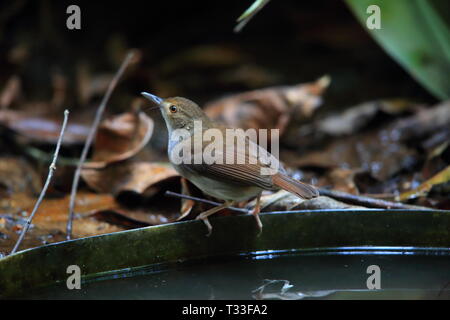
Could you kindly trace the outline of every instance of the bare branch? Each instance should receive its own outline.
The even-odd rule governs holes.
[[[323,189],[319,189],[320,195],[327,196],[341,201],[347,203],[359,205],[362,205],[368,208],[385,209],[392,209],[415,210],[433,210],[429,208],[404,204],[403,203],[387,201],[372,198],[364,196],[359,196],[337,191]],[[177,193],[169,191],[165,191],[165,195],[172,197],[180,198],[185,199],[192,200],[216,206],[223,204],[217,202],[195,197]],[[293,210],[277,211],[263,212],[266,213],[294,213],[303,212],[307,210],[302,209],[300,210]],[[226,208],[236,212],[247,213],[251,213],[251,210],[241,208],[231,207]]]
[[[45,196],[47,190],[53,176],[53,174],[56,169],[56,163],[63,138],[65,132],[68,119],[69,111],[65,109],[64,114],[64,118],[59,137],[57,143],[53,159],[49,167],[48,175],[46,181],[38,199],[24,227],[15,245],[10,254],[14,254],[17,250],[31,224],[33,218]]]
[[[350,204],[359,205],[371,208],[401,209],[426,209],[430,210],[430,208],[404,204],[400,202],[395,202],[378,199],[372,198],[371,197],[355,195],[339,191],[334,190],[330,190],[321,188],[319,191],[320,195],[327,196],[334,199]]]
[[[186,195],[173,192],[169,191],[165,191],[165,195],[172,197],[175,197],[185,199],[196,201],[216,206],[222,205],[224,203],[220,203],[196,197]],[[243,213],[250,213],[251,211],[246,209],[233,207],[227,207],[227,209]]]
[[[92,125],[84,146],[75,172],[71,191],[69,209],[69,214],[66,231],[67,235],[66,234],[67,239],[71,239],[72,231],[72,223],[73,219],[76,196],[78,186],[82,167],[86,159],[88,152],[93,141],[96,133],[104,111],[112,93],[117,85],[118,82],[127,67],[131,61],[134,55],[134,51],[130,51],[127,55],[122,64],[109,85],[107,91],[100,104],[98,108]]]

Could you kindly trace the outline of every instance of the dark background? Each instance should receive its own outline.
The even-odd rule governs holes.
[[[406,97],[414,100],[433,103],[434,99],[380,48],[357,21],[343,1],[325,0],[313,1],[273,0],[238,34],[233,32],[237,17],[251,5],[252,1],[64,1],[4,1],[0,6],[0,38],[0,88],[12,74],[18,74],[23,82],[23,93],[27,100],[45,100],[51,96],[51,75],[55,70],[67,76],[70,93],[65,104],[75,107],[85,107],[76,96],[76,74],[81,62],[87,64],[92,73],[111,73],[116,70],[128,48],[142,49],[142,59],[139,66],[129,71],[127,81],[122,82],[117,91],[125,93],[125,97],[111,100],[111,109],[126,109],[129,102],[139,92],[145,90],[161,95],[183,95],[201,103],[228,93],[275,85],[286,85],[315,80],[326,73],[332,77],[332,84],[325,98],[326,106],[341,108],[372,99],[392,97]],[[81,7],[81,30],[67,30],[66,25],[66,7],[75,3]],[[26,47],[26,55],[18,60],[11,59],[13,52]]]

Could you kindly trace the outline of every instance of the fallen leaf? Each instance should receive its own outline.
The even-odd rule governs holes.
[[[359,194],[358,189],[354,182],[356,171],[351,169],[335,168],[328,173],[328,177],[333,186],[333,189],[340,191],[349,193],[354,194]]]
[[[115,209],[100,210],[92,213],[91,216],[92,216],[99,220],[105,221],[111,224],[117,225],[128,228],[135,228],[163,224],[175,221],[175,215],[169,216],[159,213],[153,213],[149,210],[140,209],[136,209],[114,208]]]
[[[338,115],[332,115],[320,121],[316,129],[317,130],[328,135],[335,136],[346,135],[357,132],[368,125],[380,111],[393,115],[399,114],[415,109],[417,105],[406,100],[398,99],[392,99],[390,100],[379,100],[366,102],[356,106],[347,109],[342,113]]]
[[[7,195],[18,193],[24,193],[30,195],[35,195],[41,190],[42,186],[40,178],[36,171],[32,168],[28,162],[21,158],[3,157],[0,160],[0,199],[5,202]]]
[[[344,209],[353,208],[362,209],[364,207],[347,204],[325,196],[321,196],[308,200],[302,199],[284,190],[281,190],[272,194],[261,196],[261,210],[266,212],[271,211],[279,211],[302,210],[331,209]],[[247,208],[252,208],[256,202],[254,201],[247,203]]]
[[[447,183],[450,179],[450,166],[447,166],[446,168],[424,182],[418,187],[412,190],[403,193],[397,197],[396,201],[404,201],[416,198],[425,196],[429,193],[433,186]]]
[[[56,144],[61,130],[62,122],[60,118],[51,117],[43,114],[29,114],[31,112],[7,110],[0,110],[0,124],[7,127],[25,137],[32,142],[41,143]],[[89,125],[74,122],[72,118],[67,125],[62,145],[66,145],[79,144],[84,142],[89,132]],[[42,110],[41,105],[35,105],[34,110]]]
[[[390,134],[399,141],[420,141],[419,139],[438,131],[438,130],[448,128],[450,125],[450,101],[446,101],[432,108],[424,108],[417,113],[409,117],[398,120],[389,127]]]
[[[44,244],[62,241],[65,240],[66,225],[68,217],[70,195],[63,198],[44,198],[21,245],[21,249],[39,246]],[[90,236],[124,230],[122,227],[97,220],[91,216],[91,213],[97,210],[104,210],[119,206],[113,196],[106,194],[99,194],[79,192],[76,199],[75,206],[75,212],[73,228],[73,238]],[[36,198],[22,193],[15,193],[6,199],[2,199],[0,207],[0,214],[2,222],[0,220],[0,234],[4,234],[5,238],[0,240],[0,251],[8,252],[14,245],[19,235],[18,231],[20,231],[24,225],[36,202]],[[7,202],[8,206],[3,205]]]
[[[355,135],[339,139],[333,141],[321,150],[308,152],[304,152],[300,155],[283,156],[283,152],[281,153],[282,159],[286,159],[286,163],[292,167],[311,167],[328,169],[337,168],[368,171],[372,177],[380,181],[384,181],[395,174],[404,169],[409,170],[416,163],[419,156],[415,150],[402,144],[389,134],[388,130],[375,130],[355,136]]]
[[[33,224],[38,224],[66,222],[68,217],[70,196],[68,195],[62,198],[47,198],[42,201],[33,220]],[[75,205],[75,213],[80,216],[86,215],[95,210],[102,210],[117,207],[118,205],[112,195],[81,192],[77,194]],[[8,198],[9,207],[1,205],[0,209],[0,213],[5,212],[20,212],[22,218],[29,217],[36,202],[36,198],[24,193],[15,193]]]
[[[205,107],[205,111],[208,116],[217,121],[221,122],[229,127],[247,129],[251,128],[258,129],[279,129],[281,136],[291,118],[304,120],[312,116],[315,110],[320,106],[322,101],[320,96],[328,85],[330,81],[328,77],[323,77],[314,82],[292,86],[272,87],[251,91],[229,96],[209,103]]]
[[[438,172],[445,168],[450,162],[450,139],[440,144],[429,151],[424,165],[421,171],[422,177],[424,179],[428,179]]]
[[[144,112],[133,113],[129,112],[105,119],[100,125],[98,129],[94,147],[92,159],[83,165],[84,168],[103,168],[111,163],[125,160],[131,158],[144,148],[150,139],[152,134],[154,125],[152,119],[147,116]]]
[[[120,162],[110,164],[105,167],[100,169],[86,168],[83,169],[81,175],[85,182],[94,190],[98,192],[109,193],[116,195],[121,192],[130,191],[141,194],[147,189],[157,183],[173,178],[179,179],[179,174],[174,170],[170,164],[162,163],[134,162]]]
[[[308,200],[304,200],[304,201],[291,208],[290,210],[308,210],[329,209],[364,209],[365,207],[353,205],[348,204],[325,196],[321,196]]]

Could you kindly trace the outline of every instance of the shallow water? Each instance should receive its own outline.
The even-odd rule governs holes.
[[[291,252],[262,252],[230,257],[211,258],[161,266],[152,266],[131,270],[124,270],[110,275],[93,278],[82,283],[81,290],[67,290],[65,283],[31,292],[27,298],[50,299],[450,299],[450,250],[415,250],[402,248],[356,249],[345,249],[316,250]],[[367,272],[367,268],[372,265],[380,266],[380,290],[371,290],[367,289],[367,279],[372,275]]]

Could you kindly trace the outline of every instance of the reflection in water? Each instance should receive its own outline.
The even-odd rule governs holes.
[[[293,287],[288,280],[273,280],[265,279],[263,285],[253,291],[254,295],[252,296],[257,300],[270,300],[274,299],[285,300],[300,300],[306,298],[314,298],[325,297],[337,291],[335,290],[323,290],[304,292],[287,292]],[[271,285],[280,283],[284,283],[279,291],[273,292],[264,292],[265,289]]]
[[[332,299],[351,299],[353,293],[354,299],[368,299],[372,298],[383,299],[395,298],[414,299],[435,298],[446,299],[450,298],[450,289],[446,288],[446,286],[440,290],[412,289],[402,288],[404,289],[377,289],[373,290],[367,289],[340,289],[328,290],[306,291],[288,291],[294,287],[288,280],[273,280],[265,279],[263,285],[253,291],[253,298],[257,300],[299,300],[307,298],[324,298],[326,297]],[[281,283],[283,284],[281,288],[272,288],[272,285]]]
[[[27,298],[56,299],[242,299],[281,299],[285,300],[312,299],[450,299],[450,253],[442,251],[429,251],[395,250],[375,248],[371,250],[351,249],[345,250],[331,249],[327,251],[314,250],[298,252],[263,252],[244,255],[221,257],[189,261],[165,266],[150,266],[142,268],[117,272],[113,274],[89,279],[83,282],[81,290],[68,290],[64,283],[31,292]],[[371,265],[380,266],[381,290],[367,290],[367,268]],[[268,279],[286,279],[284,280],[266,280]]]

